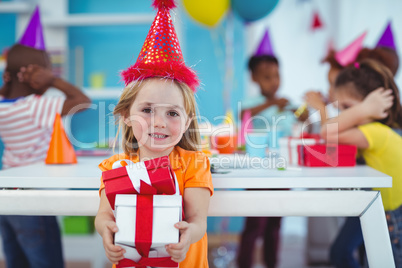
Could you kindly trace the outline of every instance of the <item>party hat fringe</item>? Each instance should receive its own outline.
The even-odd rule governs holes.
[[[153,0],[152,6],[156,9],[164,9],[169,10],[176,7],[175,1],[173,0]]]
[[[186,84],[194,91],[198,87],[199,83],[197,76],[194,71],[185,66],[183,62],[163,62],[142,64],[141,62],[138,64],[136,64],[121,72],[124,81],[126,85],[135,80],[141,80],[152,77],[159,77],[173,79]]]
[[[159,9],[153,22],[137,59],[136,63],[120,73],[126,85],[136,80],[141,80],[153,77],[169,78],[186,84],[195,92],[199,84],[199,81],[195,72],[190,68],[185,65],[182,53],[180,46],[169,11],[172,8],[176,6],[174,0],[153,0],[153,6]]]

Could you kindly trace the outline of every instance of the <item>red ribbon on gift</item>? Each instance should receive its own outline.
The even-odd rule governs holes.
[[[116,265],[117,268],[132,267],[147,268],[147,266],[158,267],[178,267],[178,263],[175,262],[171,260],[171,257],[148,258],[147,258],[146,257],[142,257],[139,262],[136,262],[132,260],[128,259],[124,259],[120,261],[118,265]]]
[[[136,214],[136,219],[140,219],[142,221],[136,220],[135,243],[136,249],[141,256],[140,261],[136,262],[129,259],[125,259],[121,260],[117,266],[117,268],[130,267],[135,267],[146,268],[147,266],[158,267],[178,267],[178,263],[175,262],[169,257],[149,258],[149,252],[151,247],[152,241],[153,213],[153,195],[144,195],[141,194],[137,195]]]
[[[136,220],[135,242],[135,246],[139,254],[143,257],[148,257],[150,249],[152,242],[153,215],[153,195],[137,195]],[[141,221],[137,220],[141,218]]]

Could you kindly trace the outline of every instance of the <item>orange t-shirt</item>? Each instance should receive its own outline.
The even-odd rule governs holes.
[[[176,146],[170,154],[169,158],[172,168],[176,175],[180,190],[180,194],[183,195],[184,189],[190,187],[200,187],[209,188],[212,197],[213,191],[212,179],[210,171],[210,164],[208,159],[202,152],[188,151]],[[197,242],[192,244],[187,252],[186,259],[179,264],[179,268],[208,268],[208,262],[207,255],[208,249],[207,234],[205,233],[202,239]],[[134,162],[138,162],[139,160],[138,156],[130,157],[124,154],[115,155],[103,161],[99,166],[102,171],[111,170],[114,162],[123,159],[129,159]],[[101,180],[100,192],[105,187],[102,178]]]

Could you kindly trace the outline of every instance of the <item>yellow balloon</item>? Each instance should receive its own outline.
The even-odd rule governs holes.
[[[183,0],[184,7],[192,18],[198,22],[210,27],[216,26],[229,8],[230,4],[230,0]]]

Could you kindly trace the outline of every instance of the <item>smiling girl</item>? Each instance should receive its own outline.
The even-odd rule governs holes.
[[[165,156],[169,157],[172,169],[176,176],[180,192],[183,198],[183,208],[185,220],[174,224],[180,233],[179,243],[166,245],[166,249],[173,261],[179,263],[179,267],[208,267],[207,253],[208,249],[206,229],[209,201],[213,191],[209,160],[202,152],[197,151],[200,146],[200,137],[196,115],[196,104],[194,95],[199,83],[196,74],[185,65],[169,12],[175,5],[174,0],[154,0],[153,5],[158,11],[136,63],[124,71],[122,75],[126,85],[113,113],[120,118],[120,124],[122,131],[122,145],[124,152],[103,161],[99,166],[102,171],[111,170],[114,162],[124,159],[128,159],[134,162],[138,162]],[[111,262],[116,264],[124,258],[124,249],[113,244],[113,236],[118,230],[113,212],[105,194],[103,181],[101,181],[100,194],[100,204],[95,223],[96,229],[102,237],[106,255]]]
[[[172,260],[180,263],[180,267],[208,267],[207,258],[207,248],[206,219],[210,196],[213,192],[210,170],[209,159],[202,153],[197,151],[200,141],[197,121],[195,117],[196,109],[194,95],[190,88],[185,84],[173,80],[160,78],[149,78],[140,82],[132,82],[125,88],[118,104],[115,109],[114,114],[121,116],[121,123],[123,135],[123,154],[116,155],[102,162],[99,166],[102,171],[110,170],[114,162],[124,159],[128,159],[134,162],[142,161],[164,156],[168,156],[176,176],[183,199],[184,212],[186,221],[179,222],[174,226],[179,229],[181,234],[179,243],[167,245],[167,252],[172,255]],[[123,258],[124,251],[121,247],[113,245],[113,233],[118,231],[112,210],[106,197],[103,182],[100,190],[101,198],[99,210],[96,219],[96,228],[103,239],[106,254],[110,261],[116,264]]]

